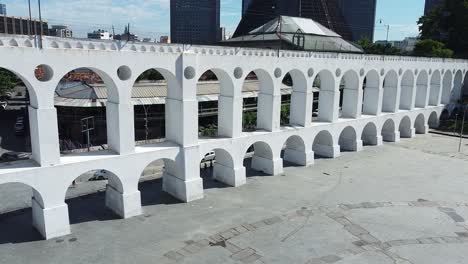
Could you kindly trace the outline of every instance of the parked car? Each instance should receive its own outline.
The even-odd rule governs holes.
[[[89,181],[96,181],[107,180],[108,178],[108,172],[105,170],[99,170],[95,172],[92,178],[89,179]]]
[[[30,153],[22,152],[6,152],[0,156],[0,161],[6,162],[22,160],[26,160],[30,159],[31,155]]]
[[[202,162],[211,162],[215,160],[215,153],[216,152],[212,151],[208,153],[207,153],[202,160]]]

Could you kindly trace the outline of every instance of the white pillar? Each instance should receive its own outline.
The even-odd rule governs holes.
[[[246,182],[246,170],[244,166],[233,168],[230,166],[226,164],[222,164],[217,161],[217,162],[214,163],[213,174],[213,178],[218,181],[226,184],[230,186],[237,187],[245,184]]]
[[[346,88],[344,88],[342,92],[344,93],[343,96],[342,113],[342,117],[347,118],[357,118],[361,116],[362,108],[362,89]]]
[[[377,87],[366,87],[364,94],[365,98],[364,97],[364,102],[366,102],[363,107],[363,112],[364,114],[373,115],[380,115],[382,111],[383,103],[383,89],[381,89]],[[392,105],[387,105],[383,107],[385,108],[383,109],[392,109]],[[396,92],[396,90],[394,91],[388,91],[391,92]]]
[[[55,165],[60,163],[60,154],[59,143],[58,128],[57,113],[55,108],[40,108],[38,109],[30,106],[28,107],[30,124],[30,131],[32,154],[32,159],[34,160],[42,166],[48,166]]]
[[[242,123],[243,101],[243,96],[228,96],[220,95],[218,101],[218,135],[227,137],[236,138],[242,136]]]
[[[385,112],[395,112],[399,109],[399,105],[400,91],[397,87],[393,87],[387,86],[389,87],[384,87],[382,102],[382,111]]]
[[[334,122],[338,120],[339,114],[339,97],[340,93],[336,91],[322,90],[319,93],[319,107],[318,112],[319,116],[319,121],[326,122]]]
[[[130,193],[123,193],[115,188],[108,184],[106,190],[106,206],[119,216],[123,218],[128,218],[142,214],[141,203],[141,196],[140,191],[136,190]]]
[[[116,103],[108,101],[106,104],[107,135],[107,139],[108,143],[110,149],[120,154],[129,154],[134,152],[135,141],[134,114],[134,106],[131,104]]]
[[[44,206],[42,201],[33,197],[32,200],[32,215],[33,219],[32,224],[45,239],[49,239],[66,235],[70,234],[70,228],[69,219],[68,208],[67,204],[63,203],[55,206],[47,207]]]
[[[251,168],[255,170],[263,172],[270,175],[278,175],[283,173],[283,162],[281,158],[268,158],[260,156],[254,154],[252,158]]]
[[[303,166],[310,166],[314,164],[314,152],[312,151],[307,151],[294,149],[290,148],[286,148],[284,151],[284,155],[283,159],[294,164],[300,165]]]
[[[257,119],[257,129],[261,129],[272,132],[280,130],[280,122],[281,100],[281,94],[269,94],[262,91],[258,94]]]
[[[327,158],[335,158],[340,156],[340,146],[338,145],[332,145],[334,146],[319,144],[314,144],[314,153],[320,156]]]
[[[312,114],[313,94],[312,89],[307,89],[307,91],[293,91],[291,96],[290,115],[290,125],[296,125],[306,127],[311,125],[312,119]]]

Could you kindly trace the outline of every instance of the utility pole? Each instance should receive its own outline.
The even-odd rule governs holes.
[[[41,2],[42,1],[38,0],[39,17],[40,29],[39,46],[40,50],[41,49],[43,48],[42,37],[44,33],[43,30],[43,25],[41,13]]]

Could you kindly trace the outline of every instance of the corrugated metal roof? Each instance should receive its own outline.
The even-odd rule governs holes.
[[[68,82],[66,83],[61,83],[56,90],[55,101],[55,105],[61,106],[78,107],[101,107],[106,105],[107,97],[107,89],[104,84],[93,84],[91,85],[79,82]],[[167,93],[167,86],[166,82],[139,82],[134,85],[132,92],[132,105],[164,104]],[[218,100],[220,89],[220,83],[217,81],[207,81],[197,83],[197,97],[198,101],[214,101]],[[259,89],[259,80],[245,80],[243,87],[243,98],[257,97]],[[290,94],[292,89],[290,86],[283,85],[281,92],[284,94]]]

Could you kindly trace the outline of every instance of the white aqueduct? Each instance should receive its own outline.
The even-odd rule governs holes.
[[[36,48],[31,38],[5,35],[0,38],[0,66],[17,74],[25,82],[30,94],[29,118],[31,134],[32,160],[3,164],[0,168],[0,183],[23,183],[33,188],[32,207],[33,225],[47,239],[70,233],[69,215],[65,197],[67,189],[73,180],[87,171],[102,169],[112,172],[106,189],[106,205],[123,219],[142,214],[140,193],[138,189],[139,177],[146,166],[156,160],[164,160],[163,190],[181,200],[189,202],[203,197],[203,187],[199,172],[200,161],[206,152],[216,151],[214,178],[231,186],[240,186],[246,182],[246,171],[243,162],[247,149],[254,143],[252,168],[275,176],[283,171],[281,153],[284,145],[284,160],[307,167],[314,163],[314,154],[332,158],[339,156],[341,150],[360,151],[364,145],[381,145],[383,141],[394,142],[402,137],[411,138],[417,133],[427,133],[429,127],[437,126],[439,117],[445,106],[460,93],[468,65],[468,61],[459,60],[329,53],[318,53],[218,47],[142,44],[48,38],[44,39],[43,49]],[[99,74],[108,88],[107,117],[108,151],[60,155],[57,117],[54,105],[54,91],[62,77],[72,70],[84,67],[91,69]],[[136,79],[141,73],[152,68],[158,70],[168,82],[168,93],[166,101],[166,143],[135,146],[131,90]],[[221,85],[218,109],[218,138],[205,138],[198,137],[198,105],[196,95],[196,84],[201,74],[210,69],[217,75]],[[260,82],[257,128],[255,132],[242,132],[243,97],[241,89],[246,76],[251,71],[255,72]],[[280,126],[281,82],[287,72],[293,77],[293,87],[289,126]],[[312,120],[313,80],[320,75],[320,86],[318,120]],[[39,64],[45,71],[45,76],[39,81],[35,76],[35,69]],[[340,111],[340,83],[344,77],[345,83],[342,106]]]

